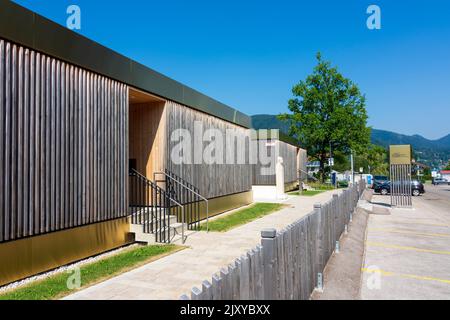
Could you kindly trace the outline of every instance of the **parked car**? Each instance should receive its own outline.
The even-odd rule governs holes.
[[[432,183],[434,185],[446,184],[450,185],[450,183],[447,179],[443,178],[433,178]]]
[[[387,195],[390,194],[391,190],[391,184],[390,180],[385,182],[381,182],[374,185],[374,191],[375,193],[379,193],[383,195]],[[425,189],[423,184],[420,181],[414,180],[411,181],[411,185],[412,195],[415,196],[420,196],[420,195],[425,193]]]
[[[372,189],[375,189],[376,185],[382,184],[389,181],[389,178],[386,176],[378,175],[374,175],[372,181]]]

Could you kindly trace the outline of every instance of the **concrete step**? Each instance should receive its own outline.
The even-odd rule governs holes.
[[[177,218],[175,215],[171,215],[166,218],[166,222],[164,225],[164,219],[154,219],[153,222],[153,227],[157,229],[167,224],[168,223],[171,225],[177,223]],[[134,223],[134,224],[142,226],[148,221],[142,220],[141,222],[137,221],[135,221],[139,223]],[[150,223],[153,221],[149,220],[149,224]],[[133,222],[132,223],[133,225]]]
[[[144,209],[130,211],[130,215],[138,220],[141,216],[143,220],[144,219],[149,216],[152,215],[156,217],[157,215],[158,217],[161,211],[161,215],[163,215],[162,208],[142,208]]]
[[[172,238],[178,234],[182,234],[182,230],[183,224],[177,222],[170,225],[170,228],[163,228],[165,229],[161,231],[161,229],[156,229],[154,233],[144,233],[143,230],[143,225],[131,224],[130,228],[130,232],[135,234],[135,241],[140,242],[145,242],[149,244],[152,243],[156,243],[156,233],[162,232],[163,234],[165,233],[167,237],[170,235],[170,238]],[[187,226],[185,223],[185,231],[187,231]],[[169,234],[169,229],[170,229],[170,233]]]

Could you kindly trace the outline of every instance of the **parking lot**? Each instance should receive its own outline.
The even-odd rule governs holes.
[[[361,294],[361,299],[450,299],[450,186],[446,185],[435,186],[425,185],[426,193],[422,196],[413,198],[413,209],[389,209],[390,214],[374,214],[369,217]],[[375,195],[372,201],[388,207],[390,196]]]

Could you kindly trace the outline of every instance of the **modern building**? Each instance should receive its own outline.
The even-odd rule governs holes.
[[[309,175],[317,174],[320,170],[320,161],[312,161],[307,163],[307,170]]]
[[[284,192],[288,192],[297,188],[300,180],[307,181],[307,151],[301,148],[298,141],[280,132],[275,132],[276,137],[272,136],[272,132],[267,130],[259,130],[253,133],[255,135],[252,139],[258,141],[258,150],[257,154],[262,158],[253,165],[252,180],[252,189],[255,200],[276,199],[283,195],[277,193],[276,183],[277,185],[276,166],[278,161],[277,157],[281,157],[282,161],[283,172]],[[267,163],[271,164],[269,167]]]
[[[0,285],[7,283],[131,243],[141,237],[144,241],[169,242],[186,229],[196,229],[202,219],[252,202],[253,166],[248,160],[251,122],[248,116],[215,100],[7,0],[0,0],[0,262]],[[206,148],[211,141],[198,134],[209,129],[216,134],[231,131],[245,143],[232,142],[235,154],[246,154],[244,163],[227,163],[228,148],[221,156],[224,160],[209,163],[195,161],[199,146]],[[292,183],[297,175],[298,147],[280,142],[282,150],[286,149],[287,182]],[[192,140],[180,155],[182,162],[173,161],[173,150],[183,141],[182,134],[188,134]]]

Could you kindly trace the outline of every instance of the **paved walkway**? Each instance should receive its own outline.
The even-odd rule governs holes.
[[[391,215],[371,214],[369,218],[363,279],[361,289],[361,299],[450,299],[450,207],[439,205],[444,199],[437,198],[436,194],[427,193],[423,197],[413,198],[414,209],[389,209]],[[389,197],[375,196],[372,202],[389,203]]]
[[[186,243],[189,248],[163,258],[68,296],[66,299],[106,300],[111,299],[155,299],[178,299],[184,293],[188,294],[193,286],[201,287],[201,282],[206,279],[211,279],[212,274],[219,270],[260,243],[260,231],[265,228],[273,228],[280,229],[288,225],[312,211],[314,203],[323,203],[332,198],[333,190],[312,197],[300,196],[291,197],[285,202],[289,206],[279,211],[224,233],[207,232],[199,232],[191,235]]]

